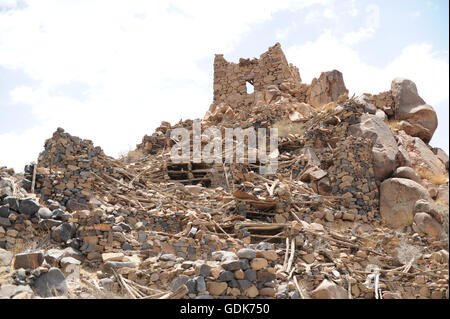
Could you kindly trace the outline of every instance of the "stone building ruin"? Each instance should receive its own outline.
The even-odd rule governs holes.
[[[270,47],[268,51],[262,54],[259,59],[247,59],[241,58],[238,64],[226,61],[223,54],[216,54],[214,61],[214,97],[213,99],[215,103],[225,102],[233,107],[242,104],[246,104],[253,101],[253,93],[247,93],[247,88],[246,83],[250,83],[254,88],[254,92],[260,92],[269,85],[279,85],[284,82],[288,81],[297,84],[301,84],[301,78],[298,68],[288,62],[278,42],[274,46]]]
[[[238,63],[229,62],[224,58],[223,54],[216,54],[214,61],[214,83],[213,104],[225,103],[232,108],[239,106],[247,106],[258,103],[265,91],[275,87],[282,90],[297,98],[298,102],[303,102],[318,107],[329,102],[338,101],[340,97],[345,98],[348,93],[344,83],[342,73],[336,70],[328,72],[322,72],[319,78],[314,78],[311,85],[303,83],[298,68],[287,61],[279,43],[271,47],[258,58],[248,59],[241,58]],[[251,84],[255,88],[253,93],[247,92],[247,83]]]

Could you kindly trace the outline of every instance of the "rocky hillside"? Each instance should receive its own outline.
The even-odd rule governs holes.
[[[342,73],[336,70],[325,72],[308,84],[302,82],[299,69],[288,62],[278,43],[256,59],[241,59],[237,64],[226,61],[222,55],[216,55],[214,63],[214,87],[213,102],[201,122],[202,131],[214,127],[224,134],[226,128],[278,128],[278,169],[273,174],[260,174],[260,163],[208,163],[191,160],[186,163],[174,163],[169,155],[175,143],[170,132],[183,127],[193,134],[195,122],[188,120],[172,125],[166,121],[125,157],[113,159],[91,141],[72,136],[60,127],[46,142],[37,162],[27,166],[23,175],[6,168],[0,169],[0,298],[114,298],[153,299],[268,298],[290,299],[329,298],[372,299],[449,298],[448,271],[449,159],[444,150],[428,145],[438,124],[436,113],[419,95],[415,84],[409,79],[395,78],[388,92],[349,97]],[[254,86],[254,93],[247,93],[246,82]],[[246,159],[252,149],[245,148]]]

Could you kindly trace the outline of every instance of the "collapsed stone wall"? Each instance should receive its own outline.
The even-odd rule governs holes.
[[[36,185],[35,189],[41,196],[42,200],[52,199],[57,201],[71,210],[82,209],[86,209],[96,179],[96,175],[103,171],[111,173],[115,171],[108,162],[109,160],[100,147],[94,147],[92,141],[88,140],[84,140],[66,133],[62,128],[58,128],[51,138],[46,141],[44,146],[44,150],[39,156],[37,166]]]
[[[357,220],[368,222],[378,217],[379,195],[378,187],[379,183],[374,171],[374,159],[372,150],[373,140],[359,136],[354,136],[349,128],[353,125],[358,125],[360,118],[364,111],[362,107],[351,101],[337,107],[321,125],[313,130],[305,131],[305,145],[301,151],[307,155],[310,168],[304,171],[300,179],[308,183],[314,189],[317,194],[328,196],[337,196],[341,200],[335,204],[336,211],[341,211],[343,219],[352,221]]]
[[[170,123],[163,121],[160,126],[161,127],[156,128],[155,132],[151,135],[145,135],[142,140],[141,144],[138,144],[136,149],[146,155],[149,154],[156,154],[163,149],[170,146],[168,143],[169,139],[171,126]]]

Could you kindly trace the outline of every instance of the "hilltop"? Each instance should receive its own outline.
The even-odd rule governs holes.
[[[107,156],[93,141],[80,139],[60,128],[46,141],[37,163],[28,165],[22,175],[2,167],[0,180],[0,298],[44,298],[54,296],[73,298],[281,298],[304,299],[339,298],[388,299],[419,298],[448,299],[449,159],[443,150],[428,145],[439,123],[434,109],[421,98],[413,81],[401,78],[392,79],[390,91],[349,97],[342,73],[336,70],[323,72],[309,84],[302,82],[301,71],[287,60],[278,42],[256,59],[240,59],[238,63],[227,62],[221,54],[215,55],[213,100],[203,119],[182,121],[172,124],[164,121],[126,156],[117,159]],[[277,148],[272,151],[268,138],[261,140],[277,159],[277,170],[266,174],[260,172],[262,161],[248,162],[252,152],[264,155],[250,146],[244,148],[244,162],[198,161],[189,156],[187,162],[175,163],[170,153],[178,143],[172,133],[184,129],[190,138],[195,138],[196,125],[201,125],[200,144],[202,148],[215,141],[223,160],[227,155],[222,139],[228,129],[277,129]],[[195,154],[195,141],[187,144],[189,154]]]

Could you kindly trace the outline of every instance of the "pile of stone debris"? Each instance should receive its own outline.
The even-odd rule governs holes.
[[[46,141],[37,163],[28,164],[23,175],[2,167],[0,171],[0,298],[132,298],[137,299],[198,298],[367,298],[449,298],[448,275],[448,157],[441,149],[428,146],[437,125],[435,110],[421,99],[413,82],[405,79],[393,79],[390,91],[349,98],[341,73],[335,70],[323,73],[310,84],[302,83],[298,69],[287,62],[278,43],[258,59],[229,63],[219,54],[215,60],[214,101],[201,122],[202,128],[259,128],[278,128],[278,170],[270,174],[259,174],[260,163],[173,163],[169,157],[175,142],[171,133],[176,128],[194,129],[194,121],[188,120],[172,125],[166,121],[124,158],[112,159],[91,142],[70,135],[60,128]],[[254,85],[254,93],[246,93],[246,81]]]

